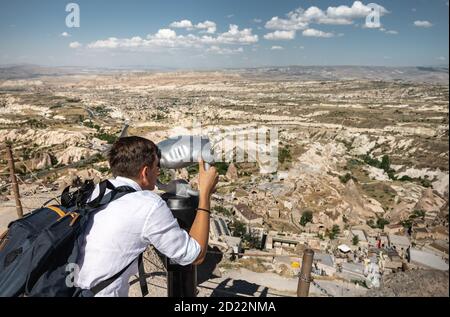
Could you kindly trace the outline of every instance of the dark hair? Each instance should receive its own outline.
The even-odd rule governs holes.
[[[147,139],[133,136],[134,137],[128,137],[120,138],[110,149],[108,157],[111,170],[114,177],[120,176],[134,179],[138,177],[141,169],[145,166],[152,167],[158,154],[158,148],[153,142]]]

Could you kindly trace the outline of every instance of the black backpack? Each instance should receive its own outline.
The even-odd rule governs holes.
[[[76,263],[79,253],[78,237],[83,233],[90,216],[101,208],[115,200],[135,191],[132,187],[114,187],[110,181],[104,181],[99,184],[100,194],[95,200],[88,202],[95,188],[93,181],[86,181],[80,189],[70,194],[70,187],[65,189],[61,197],[61,205],[43,207],[32,212],[23,218],[13,222],[8,226],[8,230],[0,238],[0,297],[14,297],[23,295],[29,297],[91,297],[107,287],[131,266],[134,260],[119,272],[110,278],[87,290],[76,287],[73,282],[74,273],[72,264]],[[148,294],[141,254],[138,259],[140,285],[144,297]],[[109,193],[105,195],[106,189],[111,189]]]

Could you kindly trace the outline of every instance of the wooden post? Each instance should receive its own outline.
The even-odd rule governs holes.
[[[314,251],[310,249],[306,249],[303,254],[303,258],[301,266],[301,272],[299,278],[297,292],[297,296],[300,297],[308,297],[309,293],[311,278],[311,274],[314,255]]]
[[[8,144],[6,146],[6,151],[8,163],[8,165],[10,173],[10,179],[14,196],[15,196],[16,208],[18,216],[18,218],[22,218],[23,216],[23,211],[21,202],[20,197],[19,188],[16,177],[15,173],[14,160],[12,151],[11,146],[12,145]]]

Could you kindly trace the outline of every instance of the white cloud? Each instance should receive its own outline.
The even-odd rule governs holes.
[[[229,26],[229,31],[221,34],[216,38],[218,39],[212,40],[223,44],[235,44],[239,43],[246,44],[250,44],[258,42],[258,35],[253,35],[252,33],[252,29],[248,29],[239,30],[238,26],[233,24]]]
[[[385,32],[387,34],[392,35],[396,35],[400,32],[393,30],[389,30]]]
[[[175,28],[179,28],[192,29],[193,27],[193,25],[191,21],[187,20],[180,20],[182,21],[177,21],[170,24],[170,27]]]
[[[267,22],[265,26],[267,29],[274,30],[301,30],[307,28],[308,24],[308,22],[306,21],[296,13],[291,14],[288,19],[281,19],[278,17],[274,17],[269,21]]]
[[[154,36],[154,38],[159,39],[175,39],[177,36],[176,32],[170,29],[160,29]]]
[[[266,23],[266,28],[276,30],[304,30],[309,28],[310,24],[351,25],[349,24],[354,24],[354,20],[365,18],[372,12],[371,6],[363,4],[361,1],[355,1],[351,7],[343,5],[336,7],[328,7],[326,11],[324,11],[316,6],[312,6],[305,10],[301,8],[292,11],[287,14],[287,19],[276,17],[274,17]],[[377,4],[380,16],[390,13],[383,7]]]
[[[70,48],[74,49],[81,48],[82,46],[82,44],[78,42],[71,42],[69,45]]]
[[[61,36],[64,37],[68,37],[72,36],[68,33],[66,32],[61,33]]]
[[[217,28],[217,26],[215,22],[209,21],[208,20],[201,23],[199,23],[194,27],[197,29],[206,29],[206,33],[213,34],[216,32]]]
[[[443,56],[441,56],[437,58],[437,60],[444,61],[446,61],[446,58]]]
[[[207,52],[216,54],[221,55],[229,55],[236,54],[244,52],[244,50],[242,47],[236,48],[238,49],[222,48],[218,46],[213,46],[209,48],[208,47]]]
[[[281,46],[273,46],[272,45],[271,50],[283,50],[285,49]]]
[[[351,20],[361,18],[365,18],[372,12],[372,8],[368,5],[364,5],[361,1],[355,1],[351,7],[343,5],[338,7],[329,7],[327,10],[327,17],[331,19],[344,19]],[[383,6],[377,5],[381,16],[387,14],[388,12]]]
[[[415,21],[414,24],[415,26],[420,27],[429,28],[433,26],[433,24],[431,22],[427,21],[423,21],[417,20],[419,21]]]
[[[336,9],[332,7],[328,7],[327,13],[323,12],[322,10],[317,7],[313,7],[308,8],[304,13],[304,16],[309,23],[325,24],[346,25],[352,24],[353,22],[351,19],[339,16],[338,14],[333,15],[335,16],[330,16],[328,12],[332,9]]]
[[[210,34],[214,34],[217,30],[217,26],[215,22],[209,21],[208,20],[199,23],[195,25],[189,20],[185,19],[183,20],[174,22],[169,25],[172,28],[181,28],[186,29],[190,31],[195,29],[202,30],[206,30],[205,32]]]
[[[155,34],[150,34],[144,39],[138,36],[131,38],[120,39],[113,37],[103,40],[99,40],[88,44],[88,48],[93,49],[149,49],[172,48],[202,48],[206,45],[218,46],[219,45],[248,45],[258,42],[258,35],[254,35],[251,29],[247,29],[239,30],[238,25],[230,25],[229,31],[218,35],[216,37],[209,35],[200,36],[191,34],[185,35],[178,35],[174,30],[168,29],[161,29]]]
[[[252,20],[254,23],[260,23],[264,21],[261,19],[256,18]]]
[[[295,38],[296,33],[297,32],[293,30],[291,31],[277,31],[264,35],[264,38],[268,40],[291,40]]]
[[[334,34],[332,33],[324,32],[319,30],[313,29],[309,28],[311,29],[304,30],[302,34],[307,37],[313,37],[330,38],[334,36]]]

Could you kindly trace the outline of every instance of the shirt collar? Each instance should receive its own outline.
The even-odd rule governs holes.
[[[124,177],[119,176],[115,178],[118,182],[122,183],[127,186],[129,186],[136,190],[137,191],[142,191],[142,189],[138,183],[131,179]]]

